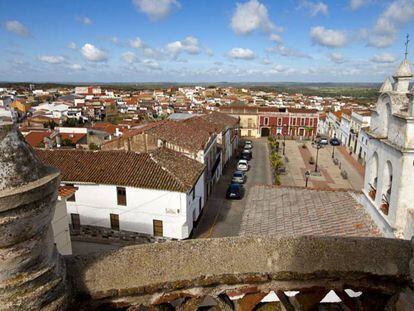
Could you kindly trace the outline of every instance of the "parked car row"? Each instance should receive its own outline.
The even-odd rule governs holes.
[[[341,143],[339,139],[335,137],[331,139],[328,142],[328,138],[324,137],[318,137],[315,141],[317,144],[322,145],[326,145],[331,144],[333,146],[339,146]]]
[[[242,199],[245,193],[245,189],[243,185],[246,182],[247,178],[246,172],[250,169],[249,161],[252,159],[252,152],[253,146],[251,141],[247,140],[244,145],[243,149],[240,155],[240,158],[237,164],[237,170],[233,174],[231,182],[228,187],[226,194],[226,199]]]

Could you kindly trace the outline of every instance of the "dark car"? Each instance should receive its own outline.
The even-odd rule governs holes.
[[[229,199],[242,199],[244,194],[244,187],[240,184],[233,183],[235,184],[229,184],[226,194],[226,198]]]
[[[252,152],[246,151],[248,150],[243,150],[241,154],[240,158],[243,159],[250,161],[252,158]]]
[[[340,145],[340,141],[336,138],[332,138],[330,141],[330,144],[333,146],[338,146]]]
[[[241,184],[245,183],[246,178],[246,174],[242,171],[235,171],[233,174],[232,179],[232,183],[237,183]]]

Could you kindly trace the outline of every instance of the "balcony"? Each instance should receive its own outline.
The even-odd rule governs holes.
[[[72,309],[129,310],[143,310],[143,306],[151,310],[196,310],[201,306],[209,306],[216,310],[278,310],[282,307],[287,310],[342,310],[381,310],[392,308],[408,302],[403,299],[413,294],[410,288],[413,284],[410,274],[410,262],[413,258],[412,241],[378,238],[290,237],[262,237],[258,238],[237,238],[205,239],[127,247],[116,251],[88,256],[78,256],[65,258],[73,292]],[[338,298],[330,302],[321,302],[328,293]],[[261,302],[270,293],[274,296],[273,302]],[[414,305],[406,305],[412,309]]]

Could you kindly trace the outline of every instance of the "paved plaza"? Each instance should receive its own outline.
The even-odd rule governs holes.
[[[363,188],[363,178],[364,170],[360,163],[350,156],[345,147],[341,146],[333,147],[329,145],[325,146],[319,150],[318,161],[318,171],[320,176],[314,174],[315,168],[315,164],[310,164],[309,161],[311,157],[316,161],[316,155],[317,151],[315,146],[310,142],[303,142],[291,140],[287,140],[286,143],[285,155],[288,160],[285,164],[286,168],[286,174],[281,175],[281,183],[285,186],[294,186],[305,187],[305,173],[308,169],[312,174],[309,179],[307,187],[325,189],[353,189],[359,191]],[[345,179],[341,176],[341,170],[345,170],[349,178]],[[338,164],[334,165],[332,155],[334,149],[334,158],[338,160]],[[301,147],[306,143],[306,148]]]
[[[355,196],[361,195],[353,191],[341,190],[327,190],[307,189],[298,187],[274,186],[262,186],[251,187],[242,220],[240,235],[245,236],[259,236],[266,235],[289,236],[311,235],[330,236],[351,236],[374,237],[381,236],[380,231],[361,205],[356,201]]]

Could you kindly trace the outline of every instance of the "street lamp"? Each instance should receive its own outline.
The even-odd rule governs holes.
[[[334,158],[335,152],[335,146],[333,143],[332,147],[333,145],[332,154],[332,160]],[[334,134],[334,139],[336,139],[336,134]]]
[[[316,146],[317,151],[316,156],[315,169],[315,173],[318,172],[318,157],[319,149],[323,148],[322,147],[322,145],[318,144]]]
[[[282,134],[283,136],[283,155],[285,155],[285,144],[286,138],[285,140],[286,135],[285,131],[286,125],[285,123],[283,126]]]
[[[305,173],[305,187],[309,186],[308,185],[308,180],[310,176],[310,174],[311,174],[309,170],[308,169]]]

